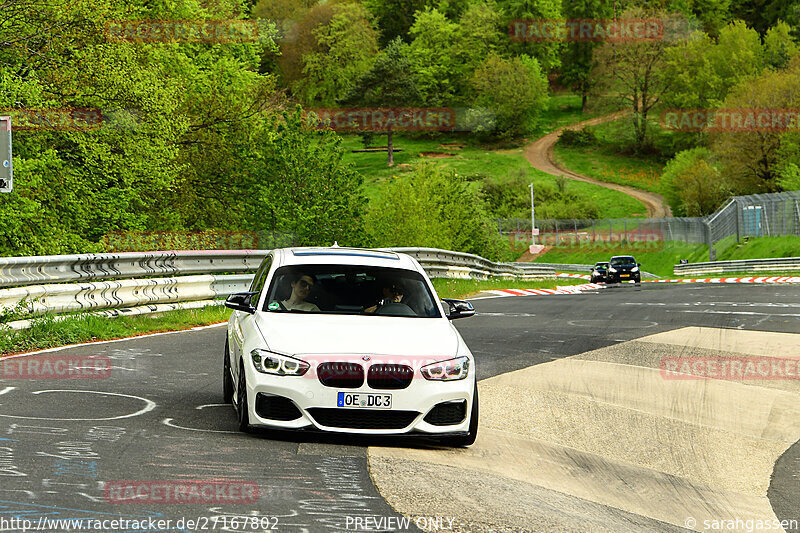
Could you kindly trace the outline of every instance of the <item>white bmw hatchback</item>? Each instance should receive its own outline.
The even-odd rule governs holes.
[[[439,300],[431,282],[417,261],[408,255],[386,251],[333,247],[277,249],[266,257],[256,273],[249,292],[230,295],[225,304],[234,310],[228,324],[223,367],[224,400],[233,404],[241,431],[254,427],[383,435],[414,434],[435,437],[443,444],[462,447],[474,443],[478,426],[478,401],[474,358],[450,320],[474,315],[471,303],[457,300]]]

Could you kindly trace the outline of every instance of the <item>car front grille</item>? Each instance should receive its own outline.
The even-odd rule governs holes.
[[[455,401],[439,403],[425,416],[424,421],[436,426],[446,426],[459,424],[465,420],[466,416],[466,400]]]
[[[374,364],[369,368],[367,382],[369,387],[375,389],[403,389],[409,386],[414,376],[414,371],[412,367],[406,365],[394,364]]]
[[[325,362],[318,365],[317,370],[318,379],[324,385],[329,387],[344,388],[358,388],[362,386],[364,381],[364,369],[360,364],[347,362]]]
[[[415,420],[419,413],[414,411],[350,409],[328,408],[312,408],[307,411],[319,424],[329,427],[355,429],[402,429],[408,426]]]
[[[289,421],[297,419],[301,417],[301,413],[294,403],[290,399],[281,396],[269,395],[262,393],[258,393],[256,397],[255,407],[257,415],[262,418],[266,419],[284,421]]]

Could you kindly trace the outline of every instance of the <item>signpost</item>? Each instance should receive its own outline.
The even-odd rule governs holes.
[[[541,252],[545,247],[541,245],[536,245],[536,237],[539,233],[538,229],[535,226],[535,216],[534,193],[533,186],[532,182],[529,186],[531,193],[531,215],[532,227],[531,232],[532,240],[532,244],[529,249],[531,254],[537,254]]]
[[[3,115],[0,119],[0,193],[10,193],[13,188],[13,166],[12,153],[11,130],[11,117]]]

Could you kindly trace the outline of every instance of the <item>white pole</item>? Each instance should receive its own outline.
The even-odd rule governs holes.
[[[531,208],[532,230],[531,229],[532,237],[532,243],[535,247],[536,243],[535,230],[535,214],[534,195],[533,186],[532,182],[529,186],[531,193]]]

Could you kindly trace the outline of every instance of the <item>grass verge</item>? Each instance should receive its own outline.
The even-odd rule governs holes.
[[[590,127],[597,137],[597,144],[585,146],[567,146],[560,142],[554,147],[554,154],[561,165],[575,172],[601,181],[619,184],[658,193],[659,189],[660,177],[663,172],[664,163],[656,156],[644,156],[624,153],[623,144],[628,142],[625,138],[625,133],[630,127],[628,120],[624,119]]]
[[[634,255],[641,264],[643,270],[662,277],[673,277],[673,266],[683,259],[687,259],[691,262],[695,262],[697,257],[707,256],[707,246],[674,242],[667,243],[662,247],[609,246],[602,243],[555,247],[536,258],[536,262],[553,263],[592,264],[599,261],[608,261],[612,255]]]
[[[71,316],[62,320],[55,320],[51,314],[36,319],[29,329],[16,331],[5,328],[0,329],[0,356],[85,342],[110,340],[158,332],[175,331],[226,321],[232,312],[224,306],[209,306],[199,309],[169,311],[155,315],[142,315],[110,319],[88,314]]]
[[[422,155],[437,152],[446,156],[432,159],[439,165],[451,170],[479,186],[488,180],[501,184],[521,179],[528,183],[544,183],[557,190],[558,185],[556,177],[532,168],[524,156],[524,146],[518,146],[507,149],[499,149],[471,144],[457,137],[442,137],[435,139],[416,138],[394,135],[394,145],[404,150],[394,155],[395,167],[386,167],[386,152],[370,153],[346,153],[345,160],[355,165],[356,170],[364,176],[364,192],[369,200],[373,201],[380,197],[389,181],[403,178],[412,170],[413,164],[430,157]],[[642,203],[623,193],[592,184],[568,180],[566,187],[581,198],[596,205],[602,218],[618,218],[638,216],[646,216],[646,208]],[[360,136],[346,135],[342,144],[348,151],[362,148]],[[375,145],[385,143],[385,137],[377,136]],[[537,206],[543,214],[546,210],[543,204]]]
[[[685,259],[691,263],[708,262],[708,246],[678,242],[656,243],[628,244],[616,243],[610,246],[604,242],[590,243],[584,242],[553,247],[545,253],[536,258],[536,262],[555,263],[592,264],[598,261],[606,261],[613,255],[634,255],[642,265],[642,269],[662,277],[676,277],[673,271],[674,265]],[[769,237],[749,238],[747,242],[736,243],[735,237],[727,238],[715,244],[718,261],[729,260],[791,257],[800,256],[800,236],[783,236],[781,237]],[[738,277],[789,276],[798,275],[798,271],[772,271],[774,272],[707,274],[689,277]]]
[[[561,278],[536,281],[493,280],[447,279],[440,278],[431,280],[440,298],[454,298],[461,299],[475,296],[482,291],[506,289],[554,289],[558,286],[576,285],[586,283],[586,280]]]

